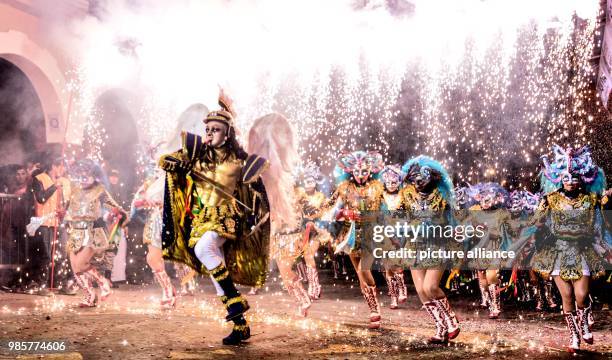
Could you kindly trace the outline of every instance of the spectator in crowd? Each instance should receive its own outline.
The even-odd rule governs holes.
[[[34,177],[44,171],[42,171],[40,162],[33,160],[29,160],[26,165],[28,174],[32,177]]]
[[[21,165],[14,165],[14,178],[12,185],[11,194],[16,196],[7,201],[3,210],[3,218],[8,221],[9,230],[6,237],[7,243],[10,247],[10,251],[9,262],[16,264],[23,264],[27,266],[26,262],[30,259],[28,252],[29,248],[26,227],[32,212],[33,199],[28,189],[30,185],[30,178],[25,166]],[[23,282],[22,275],[26,272],[18,271],[8,285],[10,288],[22,286]],[[23,268],[19,267],[20,271]]]
[[[128,189],[124,185],[124,184],[121,180],[120,174],[118,170],[112,169],[109,174],[109,191],[114,198],[122,208],[126,208],[130,206],[130,201],[128,193]]]
[[[31,240],[34,250],[38,252],[33,254],[39,261],[39,287],[37,293],[44,296],[49,295],[48,287],[50,283],[51,270],[55,271],[53,286],[57,286],[63,294],[74,294],[75,292],[68,283],[63,277],[68,275],[66,266],[60,266],[66,261],[59,261],[56,268],[52,264],[54,247],[56,251],[55,254],[59,254],[60,260],[65,260],[65,252],[61,250],[60,233],[60,226],[62,218],[65,213],[65,199],[69,199],[70,193],[70,181],[64,177],[65,170],[62,158],[57,158],[48,166],[46,171],[34,176],[32,180],[32,192],[35,200],[34,207],[35,217],[39,218],[42,222],[35,235]]]
[[[10,177],[11,171],[10,166],[6,165],[4,166],[0,166],[0,193],[8,194],[11,186],[11,180],[12,182],[11,175]]]
[[[15,169],[15,177],[14,188],[12,193],[18,195],[22,195],[26,193],[30,177],[25,166],[21,165],[17,165]]]

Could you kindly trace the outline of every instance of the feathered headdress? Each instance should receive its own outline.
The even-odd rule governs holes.
[[[408,177],[408,174],[418,171],[422,174],[433,173],[437,179],[436,182],[436,186],[445,200],[451,207],[455,207],[455,201],[454,197],[452,180],[442,164],[432,158],[421,155],[411,159],[402,166],[402,170]]]
[[[539,204],[540,198],[540,194],[536,193],[535,194],[525,190],[515,190],[510,193],[509,198],[509,204],[510,210],[515,211],[524,211],[528,213],[533,213],[537,208]]]
[[[323,184],[323,177],[320,170],[319,166],[315,163],[311,161],[309,161],[299,167],[296,167],[296,181],[301,184],[303,184],[304,180],[310,178],[314,179],[317,184]]]
[[[218,103],[221,109],[209,112],[204,120],[204,124],[210,121],[219,121],[225,123],[231,129],[234,125],[234,118],[236,117],[236,113],[233,104],[233,100],[226,94],[222,88],[220,88],[219,91]]]
[[[82,176],[92,176],[96,182],[100,183],[108,189],[109,185],[108,178],[105,173],[101,166],[94,161],[90,159],[83,159],[75,163],[69,170],[69,177],[74,181],[80,182]]]
[[[337,183],[341,182],[350,178],[352,172],[356,169],[362,168],[364,164],[369,168],[372,175],[378,174],[384,167],[383,157],[378,151],[363,151],[345,152],[347,151],[341,153],[338,159],[337,164],[334,170],[334,175]]]
[[[469,193],[470,184],[467,184],[467,186],[459,186],[455,187],[454,192],[456,203],[459,209],[465,209],[470,207],[473,203],[474,202]]]
[[[596,193],[601,195],[606,187],[606,182],[603,170],[594,164],[592,160],[590,147],[586,146],[576,149],[569,147],[565,149],[557,145],[553,145],[554,160],[551,163],[547,155],[542,156],[544,167],[540,175],[542,191],[546,194],[556,191],[562,187],[562,183],[564,179],[570,179],[574,176],[578,176],[585,186],[587,191]]]
[[[509,194],[507,190],[497,183],[491,182],[485,183],[479,183],[475,185],[469,187],[468,193],[471,199],[476,202],[480,201],[482,197],[489,195],[494,196],[495,200],[494,206],[505,206],[507,203],[509,198]]]

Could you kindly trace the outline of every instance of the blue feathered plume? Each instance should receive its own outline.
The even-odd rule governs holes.
[[[441,179],[436,185],[442,196],[452,209],[455,205],[452,181],[448,173],[441,163],[427,156],[421,155],[411,159],[402,166],[402,171],[406,174],[408,174],[411,167],[417,165],[421,168],[426,166],[437,172],[441,175]]]

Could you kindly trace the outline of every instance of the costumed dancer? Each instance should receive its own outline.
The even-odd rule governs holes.
[[[92,285],[92,281],[97,282],[100,293],[100,300],[105,300],[112,293],[111,286],[111,281],[100,274],[92,263],[99,258],[104,258],[108,249],[110,249],[109,237],[105,231],[105,223],[102,217],[103,206],[110,210],[110,219],[115,224],[114,233],[119,226],[125,226],[127,222],[127,215],[111,196],[102,183],[104,175],[101,169],[91,160],[83,160],[76,165],[76,171],[78,182],[73,185],[65,221],[68,227],[68,249],[70,261],[77,283],[83,292],[83,297],[78,306],[83,307],[96,307],[96,294]]]
[[[386,210],[394,217],[394,213],[400,206],[400,188],[405,176],[401,169],[401,165],[386,165],[380,174],[384,187],[384,196]],[[385,266],[385,276],[388,287],[388,294],[391,299],[389,309],[397,309],[399,304],[407,301],[407,289],[404,278],[404,269],[401,262],[386,261]],[[392,242],[384,245],[390,246],[394,249],[400,248],[404,245],[396,239],[387,238],[385,242]]]
[[[469,192],[470,184],[466,182],[464,186],[455,186],[454,191],[455,206],[453,214],[456,224],[461,224],[465,221],[469,221],[469,208],[474,205],[474,200],[470,197]],[[454,265],[446,281],[445,288],[454,291],[458,291],[463,281],[465,283],[473,281],[478,276],[474,272],[470,271],[468,276],[466,272],[463,272],[467,277],[463,277],[460,270],[464,264],[462,260],[458,259],[453,261]],[[483,302],[482,298],[480,306],[485,308],[488,307],[488,302],[483,306]],[[468,246],[468,240],[463,243]],[[465,246],[463,250],[467,250]]]
[[[508,208],[510,213],[510,217],[508,231],[509,235],[515,239],[531,236],[531,234],[524,234],[530,230],[528,226],[540,202],[540,193],[534,193],[524,190],[515,190],[510,193]],[[551,279],[541,279],[533,269],[529,269],[527,276],[531,289],[525,286],[521,289],[524,291],[522,298],[526,300],[530,299],[532,294],[535,301],[535,309],[541,312],[546,304],[550,310],[554,310],[557,308],[552,291],[552,284]],[[546,236],[542,231],[536,232],[532,236]]]
[[[437,225],[444,226],[452,222],[452,211],[455,207],[452,181],[442,164],[426,156],[419,156],[410,160],[402,167],[402,171],[407,174],[406,183],[400,192],[401,198],[400,209],[405,211],[412,225],[419,226]],[[435,323],[437,333],[429,339],[429,343],[445,343],[459,335],[460,329],[459,322],[447,299],[446,295],[439,285],[446,266],[443,260],[437,259],[422,259],[416,258],[411,267],[411,272],[417,293],[425,309]],[[421,236],[411,240],[417,251],[429,248],[449,248],[460,245],[457,241],[425,236]]]
[[[373,329],[379,328],[381,318],[380,307],[377,297],[377,288],[371,270],[373,262],[373,257],[365,247],[371,245],[371,240],[364,237],[371,232],[365,231],[364,226],[372,222],[362,216],[367,212],[380,211],[384,201],[384,185],[378,180],[374,179],[374,175],[378,174],[384,167],[382,155],[377,152],[354,151],[356,152],[344,152],[340,155],[334,173],[338,184],[335,191],[322,209],[325,210],[334,204],[335,212],[335,219],[342,223],[342,229],[338,232],[336,252],[344,251],[348,253],[358,277],[362,293],[370,310],[369,323],[368,328]]]
[[[609,247],[612,247],[612,219],[609,217],[612,212],[609,210],[612,210],[612,188],[608,188],[604,193],[601,200],[602,204],[602,208],[607,216],[604,216],[604,222],[606,225],[605,238],[607,243]],[[602,304],[602,310],[609,311],[612,303],[612,271],[608,270],[604,281],[600,281],[600,284],[603,283],[603,296],[599,297]]]
[[[171,308],[175,306],[177,300],[176,291],[166,271],[162,254],[162,212],[164,185],[164,176],[158,176],[151,179],[147,180],[138,190],[132,203],[132,215],[137,210],[143,210],[147,212],[143,233],[143,244],[147,246],[147,251],[146,260],[152,271],[155,279],[162,289],[162,297],[160,302],[161,308]]]
[[[305,226],[303,237],[304,252],[303,256],[306,264],[306,272],[308,283],[308,296],[313,300],[319,299],[321,295],[321,287],[315,259],[318,250],[321,245],[327,245],[331,240],[331,236],[327,230],[324,222],[320,219],[314,216],[322,207],[326,199],[325,194],[317,189],[317,185],[322,184],[322,178],[319,167],[313,163],[308,163],[303,168],[300,175],[302,186],[297,188],[297,200],[300,205],[300,211],[303,215]]]
[[[179,293],[183,296],[194,296],[197,289],[197,273],[196,271],[181,263],[175,263],[173,264],[176,276],[179,281],[181,288]]]
[[[563,314],[569,331],[569,339],[568,352],[577,352],[582,341],[592,345],[594,336],[591,331],[592,305],[589,295],[589,280],[605,274],[605,264],[610,260],[610,248],[604,240],[601,196],[606,186],[604,171],[592,162],[590,149],[586,146],[577,149],[569,148],[564,149],[559,146],[553,145],[554,161],[550,162],[547,156],[543,156],[544,168],[541,173],[541,185],[544,195],[536,215],[539,225],[547,225],[551,235],[546,242],[537,247],[532,262],[534,270],[546,277],[551,275],[562,297]]]
[[[499,183],[480,183],[469,188],[470,195],[477,203],[470,208],[469,222],[475,227],[479,226],[484,229],[484,236],[475,243],[472,249],[507,250],[509,237],[507,233],[508,223],[510,217],[505,205],[508,201],[508,193]],[[491,259],[479,258],[472,261],[472,267],[477,270],[478,280],[482,298],[481,305],[488,305],[490,319],[497,319],[501,312],[501,301],[499,271],[500,263]]]
[[[303,221],[302,215],[301,206],[298,200],[300,191],[296,188],[294,211],[297,217],[292,226],[283,222],[279,224],[274,223],[274,230],[272,234],[271,247],[271,258],[274,259],[278,267],[282,281],[289,294],[296,298],[298,305],[297,314],[303,317],[307,316],[308,309],[311,307],[312,299],[309,294],[303,287],[301,277],[292,269],[297,261],[304,253],[309,244],[304,244],[304,238],[302,225]]]
[[[204,120],[206,128],[204,138],[185,132],[182,137],[182,149],[161,158],[160,165],[166,172],[162,236],[163,254],[165,258],[184,263],[202,274],[210,274],[219,296],[227,311],[226,320],[234,322],[232,332],[222,340],[224,344],[237,344],[250,338],[250,328],[244,315],[249,308],[249,304],[236,288],[235,283],[251,286],[261,286],[267,277],[270,228],[270,221],[292,223],[295,217],[293,207],[292,171],[297,155],[291,127],[285,118],[277,114],[270,114],[256,120],[248,135],[250,156],[237,141],[234,123],[235,113],[228,97],[221,90],[219,98],[221,109],[208,114]],[[267,160],[255,154],[267,156]]]

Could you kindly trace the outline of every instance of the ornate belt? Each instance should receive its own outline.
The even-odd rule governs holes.
[[[86,230],[92,228],[93,228],[94,221],[72,221],[70,222],[71,228],[81,230]]]

